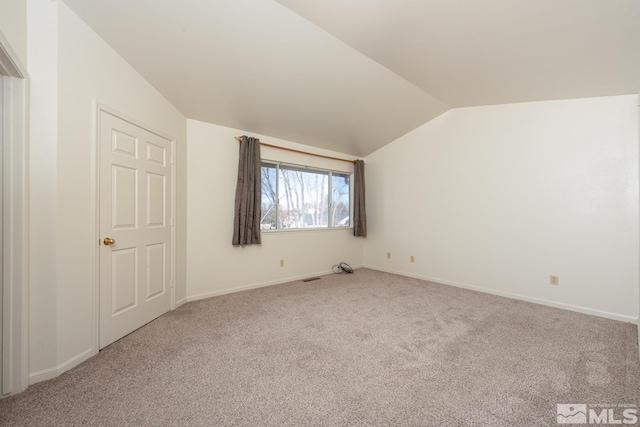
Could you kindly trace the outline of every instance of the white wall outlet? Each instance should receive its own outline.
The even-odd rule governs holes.
[[[284,267],[285,260],[283,259],[281,259],[280,262],[280,267]]]
[[[415,262],[415,258],[412,254],[412,256],[410,256],[410,262],[413,263]]]
[[[387,259],[391,259],[391,252],[387,252]]]
[[[550,285],[555,285],[556,287],[559,283],[558,282],[558,276],[556,275],[551,275],[550,278]]]

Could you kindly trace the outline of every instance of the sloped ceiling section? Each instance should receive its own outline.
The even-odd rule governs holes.
[[[628,94],[636,94],[640,88],[640,0],[494,0],[472,1],[448,0],[277,0],[451,107],[456,107]]]
[[[432,0],[208,0],[165,1],[149,0],[64,0],[74,11],[188,118],[232,127],[363,157],[446,111],[451,107],[637,93],[640,89],[640,2],[636,0],[496,0],[474,1]]]
[[[72,9],[188,118],[236,128],[363,157],[447,110],[445,104],[278,3],[264,0],[168,1],[146,0],[65,0]]]

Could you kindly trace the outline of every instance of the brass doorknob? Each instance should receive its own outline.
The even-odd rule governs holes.
[[[107,237],[105,237],[103,241],[104,245],[111,245],[115,244],[115,239]]]

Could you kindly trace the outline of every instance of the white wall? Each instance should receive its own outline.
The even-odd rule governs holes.
[[[354,266],[362,265],[362,249],[363,239],[353,237],[353,229],[263,232],[261,246],[235,247],[231,245],[238,160],[238,144],[234,137],[248,133],[243,131],[187,119],[188,147],[188,235],[187,288],[189,300],[222,294],[235,290],[282,282],[312,275],[329,273],[332,266],[342,261]],[[262,157],[266,159],[352,172],[353,164],[323,159],[262,147]],[[259,138],[266,143],[352,159],[346,155],[317,149],[262,135],[248,134]],[[285,267],[279,267],[280,258],[285,260]]]
[[[23,66],[27,66],[27,0],[0,0],[0,31],[8,41],[13,51],[17,55]]]
[[[638,219],[638,128],[637,95],[455,109],[426,124],[367,157],[367,193],[369,232],[364,249],[364,263],[371,267],[463,286],[480,288],[494,293],[513,296],[633,322],[638,316],[639,254]],[[559,286],[549,286],[550,274],[559,275]],[[408,262],[411,255],[415,255],[415,263]]]
[[[29,198],[29,339],[29,374],[48,371],[57,364],[57,351],[56,258],[55,242],[57,238],[57,118],[58,40],[57,3],[45,0],[29,0],[28,5],[29,24],[28,29],[28,70],[30,77],[30,111]]]
[[[95,216],[92,179],[93,175],[95,102],[100,102],[176,138],[177,186],[177,216],[176,220],[178,265],[176,278],[177,300],[186,296],[186,119],[146,81],[63,3],[34,0],[34,14],[43,13],[55,27],[53,33],[57,38],[57,57],[57,80],[43,81],[41,86],[32,86],[32,100],[44,95],[55,100],[43,107],[42,116],[45,122],[46,132],[41,122],[32,118],[32,147],[34,151],[41,149],[47,153],[34,161],[42,163],[32,167],[31,252],[32,260],[42,259],[46,262],[32,264],[30,292],[34,299],[44,294],[50,299],[39,306],[42,310],[31,310],[30,352],[33,364],[30,368],[30,381],[34,382],[52,377],[82,361],[93,354],[92,310],[94,277],[92,251],[97,243],[92,227]],[[30,31],[34,36],[34,56],[45,53],[48,28],[30,25]],[[48,72],[55,75],[56,69],[43,64],[33,72],[45,77]]]

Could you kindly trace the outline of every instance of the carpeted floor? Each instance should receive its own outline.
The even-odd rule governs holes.
[[[310,283],[295,282],[188,303],[102,350],[99,355],[55,379],[29,387],[23,394],[0,401],[0,425],[77,426],[81,425],[318,426],[386,425],[391,426],[556,426],[557,404],[569,403],[639,405],[640,383],[636,325],[624,323],[360,268],[354,275],[332,275]]]

